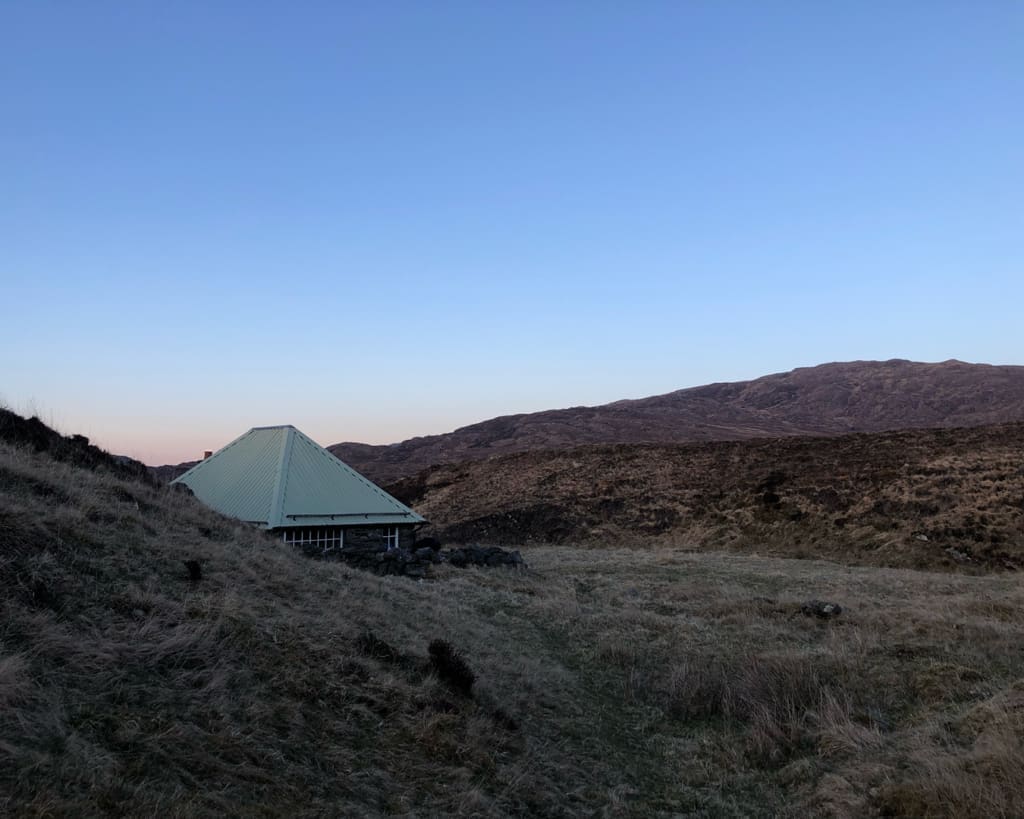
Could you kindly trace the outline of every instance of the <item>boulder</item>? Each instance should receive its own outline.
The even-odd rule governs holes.
[[[811,600],[801,604],[800,611],[806,616],[815,616],[822,619],[830,619],[842,614],[842,607],[838,604],[830,602],[815,600]]]
[[[429,546],[420,546],[412,553],[417,560],[429,562],[436,562],[437,553],[436,550]]]

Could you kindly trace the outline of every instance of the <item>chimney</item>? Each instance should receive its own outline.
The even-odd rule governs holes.
[[[203,460],[204,460],[210,457],[213,453],[213,452],[209,450],[205,450],[203,454]]]

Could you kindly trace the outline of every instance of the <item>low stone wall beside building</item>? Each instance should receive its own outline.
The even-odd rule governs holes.
[[[372,535],[367,535],[365,542],[359,545],[353,544],[346,534],[346,547],[325,552],[317,549],[304,549],[310,556],[342,561],[356,568],[372,572],[379,575],[401,575],[419,579],[427,576],[431,564],[446,563],[459,568],[471,566],[524,568],[525,563],[518,551],[508,551],[495,546],[465,546],[442,551],[434,541],[431,545],[420,545],[416,548],[398,548],[388,549],[380,539],[375,540]]]
[[[396,527],[366,526],[354,526],[345,528],[344,541],[344,549],[388,548],[393,546],[399,549],[411,550],[414,546],[415,540],[415,527],[410,525],[400,525]],[[387,538],[387,531],[398,529],[398,540],[396,545]]]

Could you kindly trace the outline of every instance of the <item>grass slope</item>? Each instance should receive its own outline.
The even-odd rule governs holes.
[[[0,443],[0,814],[33,816],[132,815],[669,816],[1012,816],[1024,813],[1024,657],[1020,655],[1022,589],[1014,575],[971,577],[676,550],[538,548],[528,552],[529,572],[442,569],[430,582],[368,576],[335,563],[310,561],[251,529],[228,522],[187,497],[97,468],[91,471],[20,446]],[[439,637],[456,646],[478,678],[468,698],[429,671],[427,645]],[[813,596],[839,600],[847,609],[837,621],[799,617],[799,602]],[[203,580],[190,584],[182,560],[201,559]]]

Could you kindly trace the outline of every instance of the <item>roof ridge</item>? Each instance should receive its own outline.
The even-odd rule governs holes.
[[[273,526],[282,524],[284,516],[284,502],[287,489],[288,476],[295,428],[290,425],[279,427],[263,428],[266,429],[283,429],[284,431],[275,479],[274,487],[272,491],[270,509],[268,515],[268,525]]]

